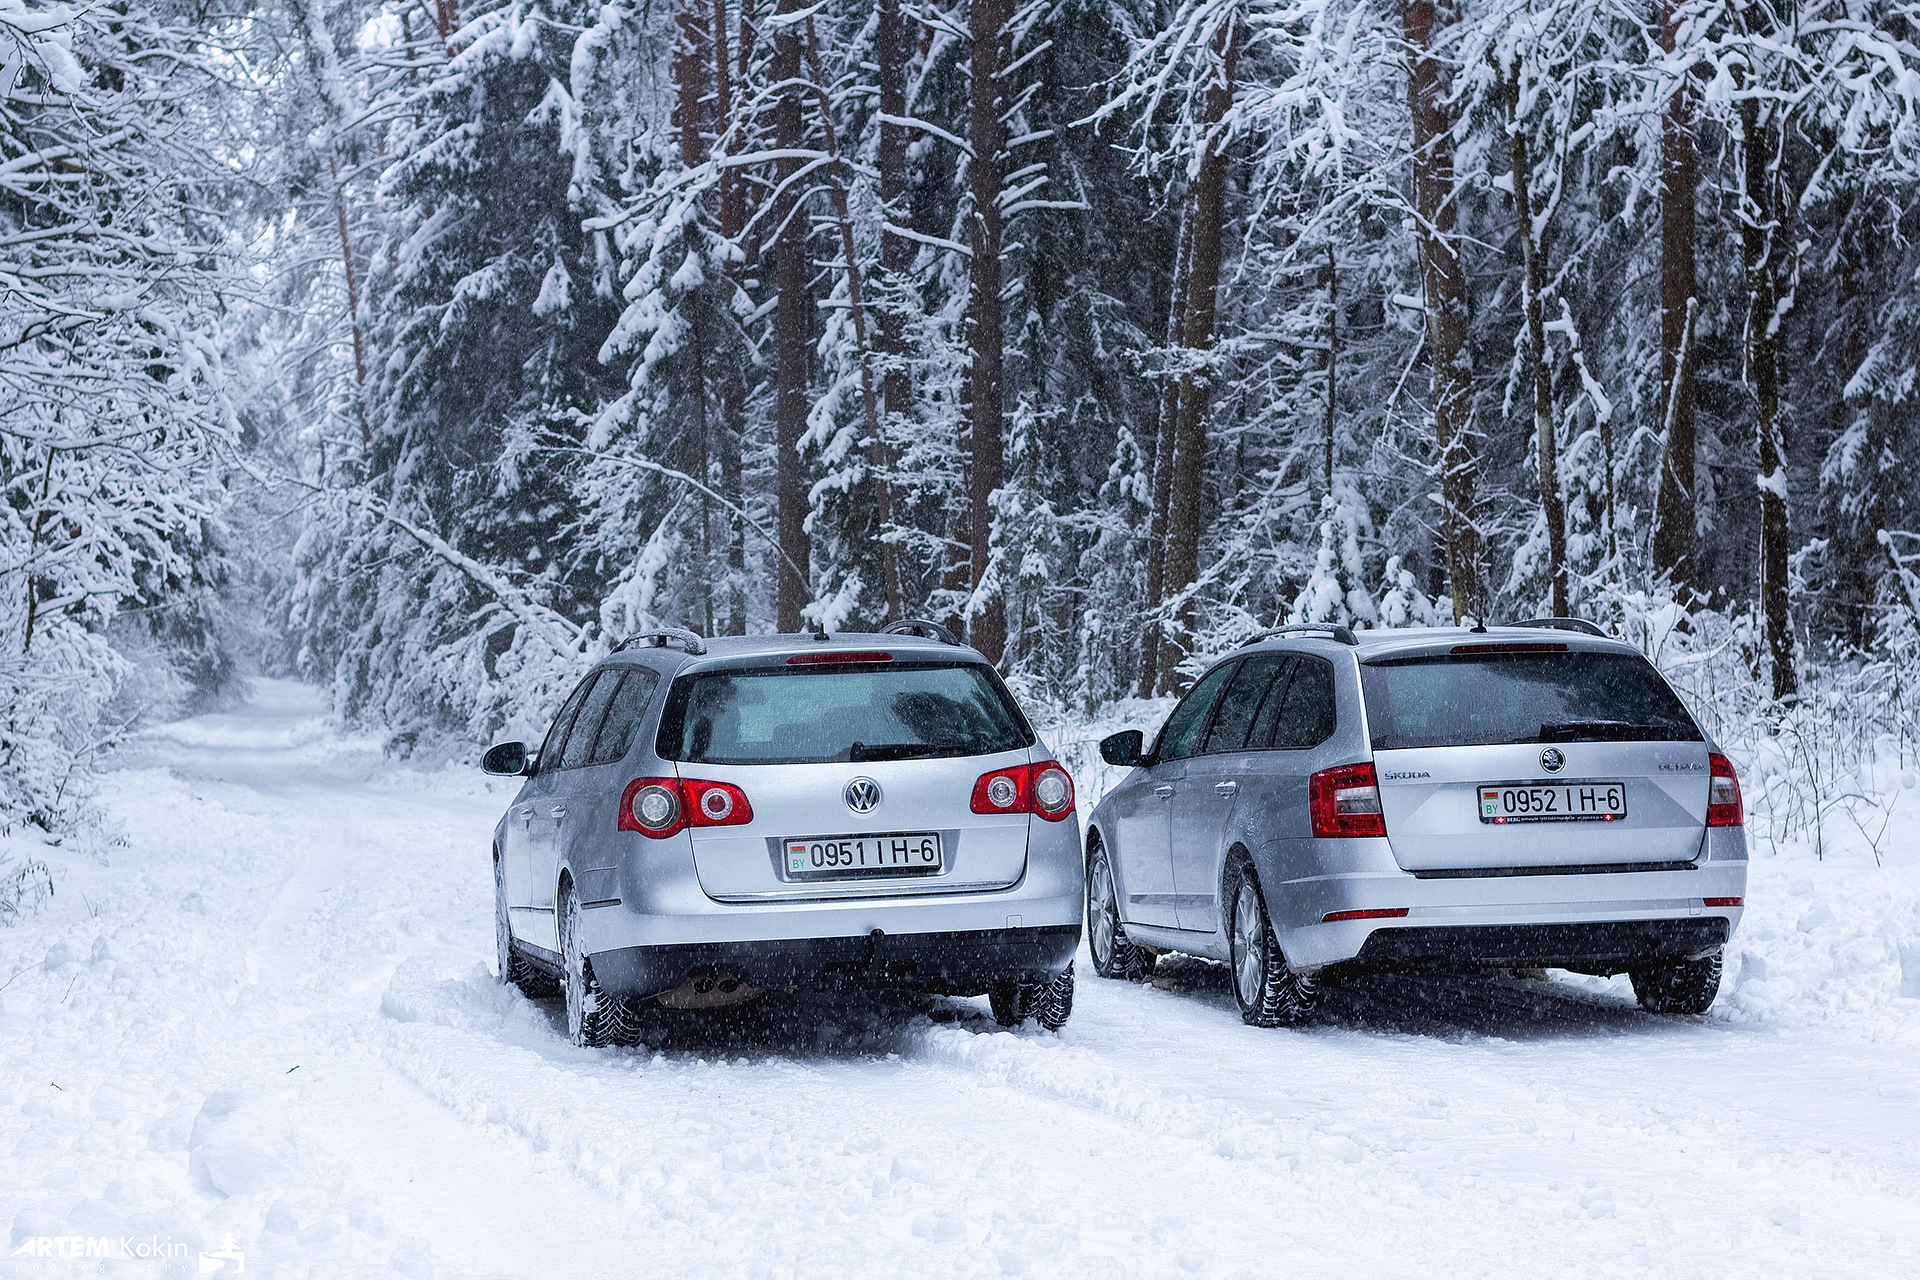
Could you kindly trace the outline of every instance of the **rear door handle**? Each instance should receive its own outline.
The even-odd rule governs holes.
[[[1170,797],[1175,793],[1175,788],[1170,784],[1161,784],[1154,787],[1154,794],[1158,797],[1165,799]]]
[[[1215,783],[1216,794],[1222,798],[1230,798],[1237,790],[1237,781],[1226,780]]]
[[[523,827],[530,827],[531,821],[533,814],[533,810],[530,806],[520,810],[518,815],[522,821]]]
[[[568,811],[564,805],[555,805],[550,810],[550,816],[557,820],[562,819],[567,815]]]

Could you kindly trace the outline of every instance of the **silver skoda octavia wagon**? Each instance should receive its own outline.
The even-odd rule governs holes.
[[[932,623],[905,622],[879,634],[789,635],[704,640],[679,630],[637,637],[593,668],[568,698],[539,749],[503,742],[486,753],[486,770],[527,779],[496,828],[493,845],[499,975],[535,995],[564,991],[570,1036],[586,1046],[628,1038],[641,1001],[689,1009],[738,1002],[771,990],[873,983],[940,993],[989,995],[995,1016],[1007,1026],[1029,1017],[1056,1029],[1069,1017],[1085,884],[1071,779],[1034,732],[987,660]]]
[[[1150,751],[1137,730],[1111,736],[1100,747],[1109,764],[1137,766],[1092,812],[1088,831],[1089,943],[1100,976],[1145,979],[1159,951],[1176,950],[1227,961],[1244,1020],[1263,1027],[1301,1021],[1312,1012],[1319,984],[1342,973],[1368,969],[1554,967],[1604,975],[1628,972],[1641,1005],[1652,1011],[1699,1013],[1710,1007],[1720,983],[1721,949],[1740,919],[1748,865],[1738,778],[1667,682],[1637,650],[1578,620],[1552,619],[1505,628],[1350,632],[1346,628],[1290,627],[1269,633],[1209,668],[1170,714]]]

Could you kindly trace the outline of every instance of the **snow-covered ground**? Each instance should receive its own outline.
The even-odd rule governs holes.
[[[57,897],[0,937],[0,1218],[11,1223],[9,1254],[46,1236],[83,1257],[0,1256],[0,1275],[214,1274],[218,1251],[243,1255],[247,1276],[775,1277],[882,1276],[1911,1276],[1920,1242],[1920,813],[1909,788],[1878,865],[1865,849],[1761,851],[1719,1006],[1704,1019],[1658,1019],[1639,1014],[1623,981],[1375,979],[1342,994],[1332,1023],[1307,1031],[1256,1031],[1240,1024],[1218,966],[1167,959],[1150,990],[1082,976],[1075,1015],[1063,1034],[999,1032],[978,1000],[765,1003],[728,1022],[688,1014],[654,1024],[645,1050],[580,1051],[567,1046],[552,1002],[527,1002],[493,982],[488,831],[510,790],[464,769],[424,770],[382,760],[377,740],[329,730],[313,691],[263,680],[249,710],[168,725],[148,735],[109,779],[103,802],[122,839],[88,849],[10,842],[54,867]],[[87,1259],[102,1237],[163,1261]]]

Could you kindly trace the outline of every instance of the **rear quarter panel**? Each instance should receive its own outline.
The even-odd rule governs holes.
[[[1332,736],[1314,748],[1255,752],[1256,763],[1247,771],[1215,872],[1223,896],[1226,861],[1241,849],[1251,858],[1276,929],[1287,927],[1304,909],[1297,882],[1347,869],[1353,858],[1348,846],[1373,842],[1316,839],[1312,836],[1308,778],[1319,770],[1370,759],[1369,742],[1354,650],[1331,642],[1300,646],[1334,663],[1336,728]],[[1212,937],[1217,952],[1225,954],[1225,910]]]

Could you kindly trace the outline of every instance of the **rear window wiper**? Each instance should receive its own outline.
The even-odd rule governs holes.
[[[1572,742],[1612,742],[1646,740],[1689,740],[1694,736],[1682,726],[1670,724],[1650,724],[1611,720],[1585,720],[1542,724],[1537,741],[1543,743]]]
[[[866,744],[856,741],[850,747],[847,758],[849,762],[856,762],[907,759],[954,753],[955,747],[920,743]]]

